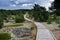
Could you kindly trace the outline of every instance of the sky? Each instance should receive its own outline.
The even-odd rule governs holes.
[[[48,7],[50,7],[52,2],[55,0],[0,0],[0,9],[12,10],[19,9],[32,9],[35,3],[36,4],[40,4],[38,5],[45,7],[48,11]]]

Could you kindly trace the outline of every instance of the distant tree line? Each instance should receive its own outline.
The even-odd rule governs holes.
[[[26,9],[14,10],[2,10],[1,8],[0,13],[0,17],[4,19],[6,19],[6,17],[8,17],[10,15],[17,15],[21,17],[22,16],[23,16],[27,11],[29,15],[35,19],[35,21],[37,21],[41,22],[42,21],[46,21],[48,18],[49,13],[48,15],[49,12],[48,11],[47,12],[45,8],[40,6],[41,5],[35,4],[33,8],[34,9]]]

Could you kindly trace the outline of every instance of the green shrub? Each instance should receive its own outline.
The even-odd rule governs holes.
[[[54,21],[54,17],[53,16],[49,14],[49,16],[47,22],[48,24],[52,24],[50,23]]]
[[[59,24],[60,23],[59,20],[55,20],[57,21],[55,22]]]
[[[31,27],[31,30],[35,29],[35,27]]]
[[[23,26],[23,24],[17,23],[16,24],[8,25],[11,27]]]
[[[22,16],[18,16],[18,14],[15,18],[15,22],[17,23],[24,22],[24,18]]]
[[[47,22],[47,24],[51,24],[52,20],[50,19],[48,19]]]
[[[4,20],[0,19],[0,30],[3,26],[3,21]]]
[[[10,34],[6,33],[0,33],[0,40],[10,40],[11,38]]]
[[[0,30],[3,26],[3,22],[0,22]]]
[[[37,29],[36,25],[32,25],[34,26],[30,28],[32,29],[30,30]]]
[[[58,17],[56,17],[56,23],[60,24],[58,23],[60,23],[60,18]]]
[[[58,27],[60,28],[60,24]]]

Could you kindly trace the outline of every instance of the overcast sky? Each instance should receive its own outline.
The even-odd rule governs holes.
[[[51,2],[55,1],[53,0],[0,0],[0,9],[7,9],[8,11],[8,9],[12,10],[17,9],[29,9],[33,8],[34,4],[38,4],[44,7],[48,10],[49,9],[47,8],[51,6]]]

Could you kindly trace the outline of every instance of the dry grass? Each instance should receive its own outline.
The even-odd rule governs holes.
[[[54,35],[56,38],[58,40],[60,36],[60,29],[59,24],[58,24],[54,22],[50,23],[52,24],[48,24],[45,22],[41,23],[45,25],[47,29],[51,30]]]
[[[33,38],[33,40],[36,40],[37,31],[38,30],[34,29],[32,30],[32,34],[31,34]]]
[[[46,28],[50,29],[48,30],[60,29],[59,26],[60,25],[54,22],[50,23],[52,24],[48,24],[45,22],[41,23],[46,26]]]
[[[19,23],[9,24],[9,23],[3,26],[8,27],[16,27],[23,26],[23,23]]]

